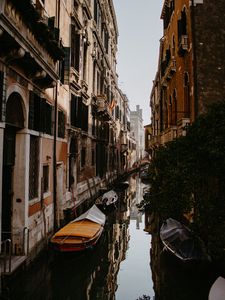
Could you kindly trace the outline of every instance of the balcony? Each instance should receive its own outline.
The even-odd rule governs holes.
[[[170,126],[170,127],[164,130],[161,137],[161,144],[164,144],[173,140],[176,138],[177,138],[177,126]]]
[[[70,82],[76,90],[80,90],[81,86],[80,88],[79,81],[79,74],[75,68],[71,67],[70,68]]]
[[[121,131],[120,141],[121,145],[127,145],[127,131]]]
[[[103,121],[109,121],[111,120],[111,116],[109,108],[109,104],[106,98],[106,95],[97,95],[95,101],[95,106],[96,104],[98,118]]]
[[[61,60],[64,56],[64,52],[62,48],[59,43],[59,32],[58,28],[54,28],[54,24],[52,25],[51,19],[44,15],[39,12],[31,0],[18,1],[16,0],[4,1],[3,6],[3,13],[5,17],[15,28],[10,27],[14,31],[16,31],[16,35],[21,36],[20,40],[26,39],[37,51],[42,53],[43,51],[48,53],[54,61]]]
[[[181,35],[179,38],[178,50],[178,54],[181,56],[185,56],[184,55],[188,50],[188,35]]]
[[[190,125],[190,118],[183,118],[179,120],[178,121],[177,123],[178,125],[177,135],[179,136],[186,136],[186,131],[187,133],[188,128]]]
[[[173,58],[171,58],[168,63],[166,67],[165,66],[164,75],[162,77],[162,81],[169,81],[172,77],[173,75],[176,71],[176,60]]]
[[[155,148],[161,145],[161,135],[155,135],[157,136],[152,136],[151,140],[149,141],[148,142],[148,148]]]

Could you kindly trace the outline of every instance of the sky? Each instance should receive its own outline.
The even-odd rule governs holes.
[[[159,41],[163,34],[163,24],[160,17],[164,0],[113,0],[116,14],[119,33],[117,60],[117,72],[119,76],[119,87],[128,97],[131,110],[136,110],[136,105],[140,105],[140,107],[143,111],[143,124],[145,125],[150,124],[150,106],[149,106],[152,83],[155,77],[158,65]]]

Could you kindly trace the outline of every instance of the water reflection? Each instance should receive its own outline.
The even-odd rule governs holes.
[[[121,300],[130,300],[138,298],[126,297],[127,290],[127,286],[122,287],[121,281],[117,279],[122,277],[122,275],[118,275],[123,261],[127,261],[127,254],[132,248],[133,256],[133,263],[139,266],[142,253],[135,252],[142,243],[142,237],[146,235],[142,229],[138,231],[142,233],[133,244],[134,239],[131,237],[136,234],[143,219],[135,205],[142,200],[142,185],[137,175],[129,177],[130,185],[128,189],[120,192],[119,196],[118,207],[107,214],[107,220],[104,233],[95,247],[89,251],[76,254],[69,253],[63,254],[56,254],[50,251],[43,253],[41,257],[25,272],[14,277],[4,288],[4,295],[5,299],[18,300],[27,299],[38,300],[99,300],[120,300],[117,296],[117,292],[121,287],[125,296]],[[151,278],[149,264],[149,252],[150,242],[148,234],[147,239],[145,255],[147,272],[147,285],[151,286]],[[137,273],[137,267],[131,264],[129,268],[126,267],[130,273]],[[142,286],[136,277],[135,282],[128,282],[133,286]],[[141,297],[145,291],[139,294]]]
[[[120,268],[117,279],[118,285],[118,289],[116,292],[116,300],[125,300],[148,299],[153,299],[154,292],[152,287],[151,270],[150,272],[149,259],[150,261],[149,253],[151,237],[150,235],[144,232],[144,216],[138,210],[136,205],[140,203],[143,198],[143,189],[145,185],[141,183],[139,177],[130,177],[130,183],[132,195],[130,198],[130,216],[129,233],[130,237],[128,245],[128,249],[126,253],[126,259],[121,262]]]

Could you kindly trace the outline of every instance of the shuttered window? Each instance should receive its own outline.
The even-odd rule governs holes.
[[[59,62],[59,75],[61,83],[67,85],[69,84],[70,76],[70,47],[63,47],[64,51],[65,54],[64,59]]]
[[[41,102],[41,98],[35,93],[31,91],[30,90],[29,105],[29,117],[28,128],[36,131],[40,131],[40,118]]]
[[[39,175],[38,177],[39,171],[39,138],[31,135],[30,138],[30,151],[29,170],[29,199],[31,200],[38,197],[38,187],[39,181],[38,182]]]
[[[79,72],[80,54],[80,35],[78,34],[76,26],[72,24],[71,27],[71,66],[74,67],[77,72]]]
[[[65,115],[63,111],[58,111],[58,137],[63,138],[65,137]]]
[[[51,105],[44,99],[35,93],[31,91],[30,93],[29,106],[29,120],[28,125],[29,129],[42,132],[47,134],[52,135],[53,130],[52,129],[52,109],[53,111],[52,105]]]
[[[82,98],[74,95],[72,95],[71,102],[71,126],[77,127],[82,129],[82,130],[87,132],[88,130],[88,106],[87,106],[82,102]]]

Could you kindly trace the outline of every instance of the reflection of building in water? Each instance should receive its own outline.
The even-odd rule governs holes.
[[[180,260],[174,255],[169,252],[162,249],[162,244],[158,234],[152,235],[151,254],[151,259],[150,257],[152,273],[153,285],[155,293],[155,299],[158,300],[195,300],[201,300],[208,299],[208,292],[214,280],[215,275],[211,264],[206,262],[201,261],[189,262],[185,263]],[[156,232],[156,227],[153,231]]]
[[[138,205],[143,199],[143,188],[144,184],[140,182],[142,181],[141,180],[137,175],[136,177],[131,179],[134,181],[135,181],[136,192],[137,193],[133,194],[133,198],[131,199],[130,216],[131,220],[136,220],[136,228],[139,229],[140,229],[140,223],[142,223],[142,214],[137,207],[137,203]]]
[[[120,264],[126,257],[126,252],[128,248],[129,237],[130,239],[128,228],[130,216],[130,212],[127,206],[125,208],[125,203],[129,203],[127,196],[129,196],[129,192],[126,192],[120,195],[120,200],[124,203],[122,211],[119,209],[110,213],[107,217],[107,226],[105,232],[105,243],[101,247],[101,251],[105,248],[104,252],[94,270],[90,278],[89,283],[89,288],[90,292],[86,294],[91,295],[90,300],[95,299],[115,300],[115,293],[117,289],[117,275],[119,270]],[[122,196],[124,196],[125,199],[122,199]]]
[[[114,300],[117,287],[117,275],[119,271],[120,263],[125,260],[130,236],[128,228],[130,220],[130,212],[129,208],[131,196],[134,192],[129,189],[123,193],[124,199],[120,198],[119,202],[123,203],[121,211],[118,203],[119,208],[108,213],[104,231],[100,239],[93,249],[89,249],[85,252],[77,253],[59,253],[55,255],[46,256],[28,272],[23,274],[9,286],[7,286],[7,291],[10,291],[10,297],[13,299],[18,299],[18,295],[25,294],[27,299],[37,300],[42,299],[92,300],[102,299],[107,300]]]

